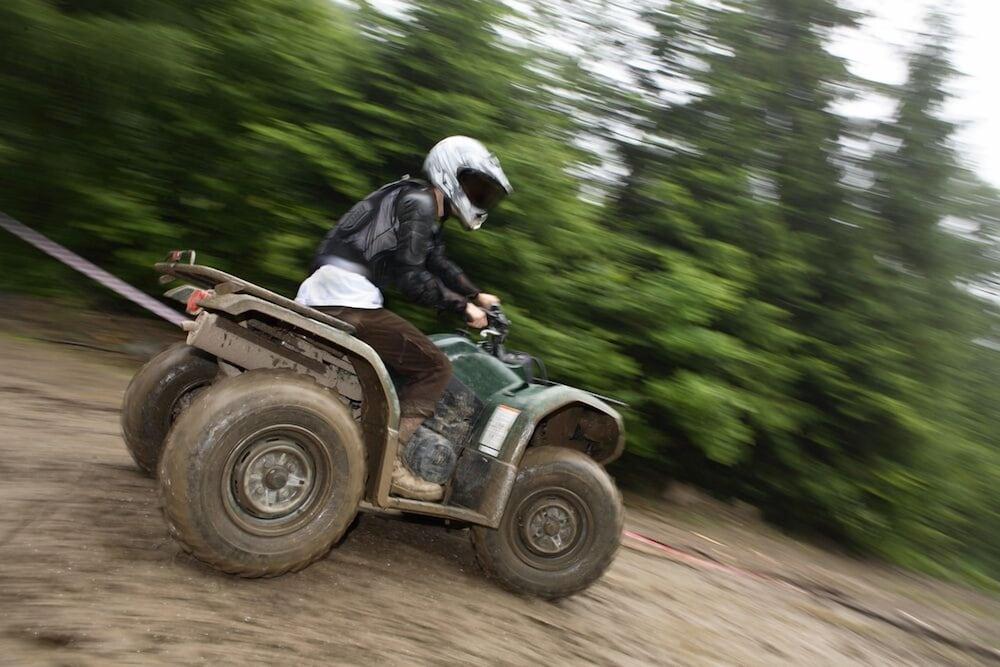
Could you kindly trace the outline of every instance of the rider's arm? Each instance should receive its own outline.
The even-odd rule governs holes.
[[[394,260],[396,284],[405,297],[414,302],[461,314],[465,311],[469,299],[446,287],[442,280],[428,269],[427,262],[435,230],[437,206],[433,196],[427,191],[415,191],[402,194],[396,204],[396,214],[399,221],[397,244]]]
[[[432,234],[430,241],[430,246],[426,261],[426,265],[429,270],[441,279],[446,286],[470,300],[474,300],[482,291],[473,283],[459,266],[447,258],[442,234],[439,225]]]

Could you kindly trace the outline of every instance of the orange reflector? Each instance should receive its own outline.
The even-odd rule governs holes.
[[[200,306],[201,301],[210,298],[215,294],[214,290],[208,290],[198,289],[193,291],[187,300],[185,309],[188,314],[195,315],[199,314],[203,310]]]

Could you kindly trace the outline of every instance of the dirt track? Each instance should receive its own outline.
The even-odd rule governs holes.
[[[242,580],[221,575],[186,557],[168,537],[159,512],[154,482],[136,473],[119,437],[117,406],[134,365],[123,356],[18,338],[5,326],[0,335],[0,664],[216,663],[353,664],[389,663],[618,664],[966,664],[988,659],[909,632],[780,583],[688,567],[627,543],[606,577],[586,593],[555,604],[508,595],[481,578],[463,531],[366,515],[331,555],[303,572],[272,580]],[[963,639],[987,644],[1000,636],[1000,607],[995,599],[904,575],[882,572],[790,542],[751,522],[691,520],[633,500],[629,508],[629,527],[721,560],[753,568],[781,568],[799,578],[841,588],[878,610],[918,618]]]

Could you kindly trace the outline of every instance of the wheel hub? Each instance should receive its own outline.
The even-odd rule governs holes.
[[[309,496],[315,481],[315,471],[311,456],[297,443],[285,437],[276,436],[262,439],[251,444],[246,455],[236,464],[233,476],[237,502],[250,513],[261,518],[277,518],[289,515],[299,508]]]
[[[289,476],[289,471],[282,467],[268,469],[263,479],[265,485],[268,489],[275,490],[279,490],[285,487],[288,482]]]
[[[540,499],[532,505],[524,515],[524,520],[521,525],[522,538],[526,546],[535,553],[546,556],[557,556],[571,549],[575,544],[579,531],[579,517],[573,507],[563,499],[552,497]]]

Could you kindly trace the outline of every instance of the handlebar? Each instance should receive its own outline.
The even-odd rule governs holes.
[[[482,344],[486,350],[495,356],[502,356],[504,353],[503,345],[509,333],[510,325],[510,321],[503,312],[502,308],[498,305],[494,305],[485,311],[487,319],[487,327],[480,332],[480,336],[487,340]]]
[[[493,305],[486,312],[488,326],[482,333],[498,336],[504,339],[507,337],[510,327],[510,321],[506,316],[499,305]]]
[[[485,340],[481,345],[483,349],[503,362],[512,365],[526,366],[532,364],[536,367],[543,382],[548,380],[547,372],[541,360],[522,352],[508,352],[505,348],[504,344],[509,333],[511,322],[498,304],[486,310],[488,326],[480,334]]]

